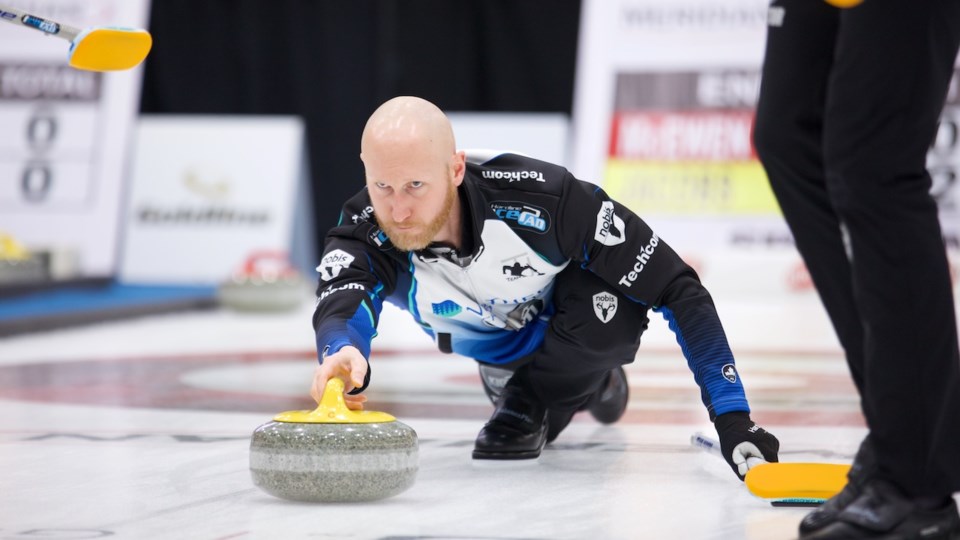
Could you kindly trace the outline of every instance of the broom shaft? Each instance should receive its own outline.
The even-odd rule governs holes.
[[[0,4],[0,20],[37,30],[49,35],[59,37],[72,42],[81,32],[79,29],[54,21],[30,14],[2,4]]]

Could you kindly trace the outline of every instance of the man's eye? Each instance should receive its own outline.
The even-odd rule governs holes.
[[[423,186],[423,182],[421,181],[414,181],[409,184],[409,186],[414,189],[417,189]]]
[[[387,189],[390,187],[385,184],[380,182],[376,182],[374,185],[379,189],[383,189],[381,190]]]

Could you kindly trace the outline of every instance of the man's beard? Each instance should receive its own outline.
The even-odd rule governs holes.
[[[397,228],[393,222],[387,222],[387,218],[374,214],[379,225],[385,232],[395,247],[403,251],[416,251],[426,248],[434,239],[439,232],[446,224],[450,216],[456,197],[456,187],[451,181],[441,210],[435,218],[425,225],[413,222],[404,225],[415,225],[421,228],[419,232],[413,231],[407,232]]]

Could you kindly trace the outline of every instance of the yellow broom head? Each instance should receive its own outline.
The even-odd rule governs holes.
[[[73,42],[69,56],[69,63],[73,68],[92,71],[115,71],[132,69],[137,66],[146,58],[152,47],[152,38],[149,32],[144,30],[107,27],[99,27],[83,31]]]

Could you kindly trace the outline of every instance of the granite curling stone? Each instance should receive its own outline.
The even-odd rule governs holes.
[[[267,493],[288,500],[311,502],[354,502],[378,500],[399,494],[413,485],[418,469],[418,439],[415,431],[386,413],[370,411],[353,411],[347,408],[343,398],[344,382],[334,377],[327,384],[319,406],[315,411],[292,411],[279,414],[272,421],[258,427],[253,433],[250,449],[250,470],[254,484]]]
[[[305,299],[310,295],[307,283],[300,273],[291,266],[285,253],[264,251],[251,254],[242,266],[230,278],[219,285],[217,291],[217,298],[221,305],[237,311],[252,312],[279,312],[292,310],[303,304]]]

